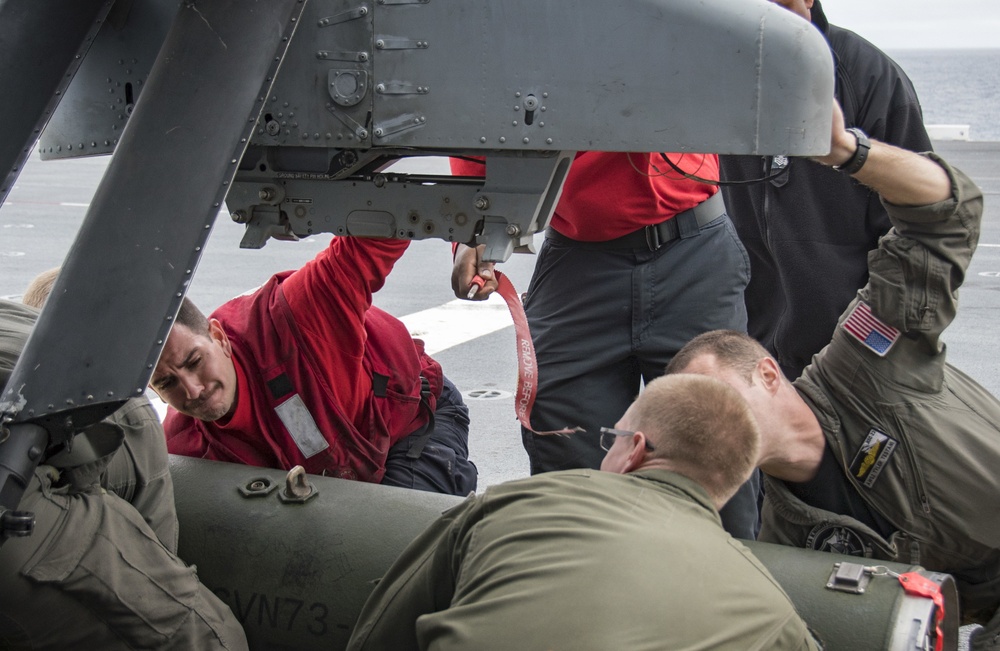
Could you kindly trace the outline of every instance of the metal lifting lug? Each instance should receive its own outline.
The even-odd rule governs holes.
[[[318,492],[314,485],[310,483],[303,467],[301,466],[295,466],[288,473],[286,477],[286,485],[283,491],[278,494],[279,498],[282,502],[289,503],[303,503],[315,496]]]

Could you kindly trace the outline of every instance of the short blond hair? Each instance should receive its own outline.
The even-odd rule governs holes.
[[[22,297],[22,303],[29,306],[37,309],[41,309],[45,303],[53,287],[54,283],[60,272],[61,267],[57,267],[44,271],[35,277],[26,288]]]
[[[748,404],[736,390],[721,381],[701,375],[678,374],[660,377],[649,383],[627,412],[625,419],[629,429],[643,432],[649,439],[654,448],[649,456],[664,460],[670,469],[699,483],[717,504],[724,504],[750,476],[757,463],[760,441],[759,429]]]

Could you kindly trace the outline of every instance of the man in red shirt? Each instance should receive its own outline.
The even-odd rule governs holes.
[[[669,361],[691,335],[719,327],[746,331],[743,291],[749,279],[749,264],[715,185],[677,174],[665,159],[697,178],[718,180],[718,161],[716,155],[582,152],[574,160],[538,256],[524,304],[537,357],[538,387],[530,424],[537,432],[577,426],[587,431],[568,437],[539,435],[523,428],[522,435],[532,474],[579,467],[599,468],[604,455],[596,431],[617,421],[644,384],[661,375]],[[481,262],[482,247],[457,246],[452,281],[456,296],[466,298],[477,273],[488,282],[473,298],[484,300],[496,287],[491,265]],[[756,476],[721,511],[725,528],[733,535],[753,539],[757,523]],[[470,159],[451,159],[453,175],[483,176],[484,164]]]
[[[334,237],[329,247],[297,271],[278,273],[256,291],[227,302],[206,319],[188,299],[184,301],[149,384],[170,407],[164,423],[170,453],[283,469],[301,465],[310,473],[460,495],[475,491],[477,471],[468,458],[468,411],[457,389],[444,377],[440,365],[424,352],[422,341],[411,338],[404,324],[370,304],[409,241]]]

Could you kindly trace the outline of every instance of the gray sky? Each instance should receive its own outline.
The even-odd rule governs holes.
[[[919,48],[1000,48],[1000,0],[822,0],[822,6],[830,22],[858,33],[882,49]]]

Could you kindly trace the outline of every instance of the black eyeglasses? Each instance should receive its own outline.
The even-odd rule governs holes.
[[[632,431],[622,430],[612,428],[600,427],[600,445],[603,450],[609,451],[617,437],[630,437],[636,433]],[[645,447],[649,452],[655,449],[646,438],[645,443]]]

